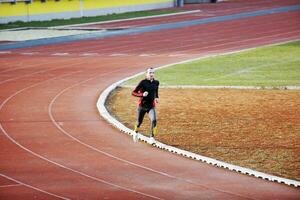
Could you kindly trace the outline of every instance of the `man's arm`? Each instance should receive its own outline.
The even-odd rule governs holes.
[[[157,81],[157,86],[155,94],[155,102],[157,105],[159,98],[158,91],[159,85],[159,81]]]
[[[143,96],[142,87],[142,81],[140,81],[140,82],[132,92],[132,95],[138,97],[142,97]]]
[[[157,81],[156,95],[155,98],[159,98],[158,92],[159,86],[159,81]]]

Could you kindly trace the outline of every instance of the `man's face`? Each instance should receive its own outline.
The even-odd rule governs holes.
[[[154,78],[154,76],[155,74],[153,69],[148,69],[146,73],[146,78],[150,80],[153,80]]]

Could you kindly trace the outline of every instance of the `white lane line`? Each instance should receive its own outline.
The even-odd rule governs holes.
[[[110,54],[111,57],[122,56],[128,56],[128,54],[120,53],[112,53],[114,54]]]
[[[85,177],[99,182],[114,187],[130,192],[131,192],[154,199],[163,200],[163,199],[152,195],[141,192],[122,186],[113,183],[93,176],[91,176],[80,171],[71,168],[51,160],[27,148],[19,143],[9,135],[9,134],[3,127],[1,121],[0,124],[0,128],[5,136],[11,141],[22,149],[35,156],[39,158],[55,165],[62,168],[70,171],[77,174],[81,175]],[[24,91],[42,84],[42,83],[59,78],[66,76],[68,76],[72,74],[81,72],[82,71],[77,71],[75,72],[70,73],[57,77],[56,77],[46,80],[40,82],[24,88],[16,92],[7,98],[0,106],[0,111],[8,101],[14,97],[18,94]],[[97,75],[84,81],[80,82],[74,85],[78,85],[91,80],[95,78],[99,77],[99,75]],[[105,74],[101,74],[100,77],[107,74],[115,72],[125,70],[123,69],[119,69],[107,73]]]
[[[274,31],[270,31],[269,34],[265,35],[265,33],[269,33],[267,32],[262,33],[264,34],[263,36],[259,36],[248,39],[246,39],[235,41],[231,41],[227,42],[227,41],[224,42],[219,44],[202,47],[198,47],[195,45],[195,41],[193,44],[182,45],[179,47],[175,47],[168,50],[172,51],[179,50],[178,53],[188,53],[188,51],[194,52],[195,51],[203,50],[213,48],[220,47],[228,45],[235,45],[235,47],[240,44],[242,43],[246,43],[250,44],[254,42],[254,41],[266,39],[275,37],[282,36],[293,33],[299,33],[300,31],[298,30],[294,30],[296,31],[285,32],[283,33],[271,34],[275,32]],[[155,52],[158,53],[162,52],[168,49],[161,49],[158,51]],[[188,47],[191,49],[187,50],[181,50],[179,49],[185,48],[189,48]],[[238,35],[237,37],[239,37]]]
[[[68,53],[54,53],[50,55],[57,56],[66,56],[71,54]]]
[[[84,142],[73,136],[68,132],[62,128],[62,125],[64,124],[61,124],[55,120],[52,110],[53,110],[53,106],[56,100],[63,94],[67,91],[86,82],[91,80],[92,79],[101,77],[121,70],[115,70],[117,71],[112,71],[101,75],[78,83],[65,89],[60,92],[53,98],[48,107],[48,113],[51,120],[56,127],[64,134],[70,138],[88,148],[105,155],[106,156],[137,167],[148,171],[152,172],[175,179],[180,179],[182,182],[182,179],[176,177],[168,174],[164,172],[155,170],[151,168],[141,165],[137,164],[132,162],[113,155],[111,154],[94,147]]]
[[[72,74],[82,72],[80,71],[75,71],[77,72],[73,72],[60,76],[48,79],[35,84],[31,85],[20,90],[16,92],[3,101],[0,106],[0,111],[1,111],[5,104],[11,99],[18,94],[24,91],[34,87],[48,81],[67,76],[72,75]],[[27,149],[15,141],[6,131],[3,127],[1,121],[0,124],[0,128],[5,136],[14,143],[18,146],[25,150],[26,151],[30,153],[32,152],[31,150]],[[69,199],[67,198],[61,197],[52,193],[50,193],[40,189],[27,184],[24,184],[26,186],[31,188],[42,192],[50,195],[58,197],[64,199]],[[2,174],[0,174],[1,175],[4,177],[8,178],[8,179],[16,181],[18,183],[22,184],[24,183],[22,183],[18,181],[8,177]],[[35,155],[34,153],[33,155]]]
[[[4,185],[0,185],[0,188],[4,188],[13,187],[22,186],[22,184],[18,184],[20,183],[16,184],[12,184]]]
[[[186,54],[170,54],[167,56],[172,57],[177,57],[186,56]]]
[[[15,80],[26,77],[41,73],[46,72],[52,71],[58,69],[62,67],[57,67],[52,69],[48,70],[50,69],[37,71],[36,72],[24,75],[21,76],[8,79],[5,80],[0,82],[0,84],[2,84],[10,81]]]
[[[118,71],[120,70],[116,70],[100,75],[102,76],[97,76],[84,81],[78,83],[65,89],[60,92],[53,98],[48,107],[48,113],[50,118],[53,123],[61,132],[75,141],[81,144],[86,147],[102,154],[106,156],[114,159],[145,170],[148,171],[177,180],[185,182],[191,184],[196,185],[205,189],[213,190],[218,192],[240,197],[247,199],[253,199],[239,194],[235,194],[230,192],[215,188],[211,188],[201,184],[182,178],[177,177],[166,173],[161,171],[158,171],[154,169],[141,165],[132,162],[113,155],[111,154],[94,147],[88,144],[83,142],[77,138],[73,136],[63,129],[53,116],[52,111],[54,102],[64,93],[70,89],[75,87],[81,84],[91,80],[95,78],[98,78],[114,72]]]
[[[31,67],[24,66],[22,67],[18,67],[23,64],[19,64],[21,65],[17,65],[17,68],[9,69],[4,70],[0,72],[1,73],[5,73],[18,70],[22,69],[31,68]],[[37,66],[39,65],[35,65],[33,66]]]
[[[60,67],[56,67],[51,69],[46,69],[38,71],[32,72],[34,73],[27,74],[20,76],[11,78],[1,81],[0,80],[0,84],[1,84],[11,81],[19,79],[30,76],[41,73],[46,72],[54,71],[54,70],[62,68],[60,69],[67,68],[65,67],[61,67],[60,65]],[[64,62],[60,63],[57,63],[57,61],[55,62],[48,62],[44,64],[39,64],[34,66],[39,66],[49,64],[62,65],[64,66]],[[66,64],[69,66],[66,67],[76,66],[76,65],[81,64],[74,61],[74,64]],[[80,58],[77,59],[80,60]],[[17,70],[19,69],[14,69]],[[81,63],[83,63],[82,61]],[[13,69],[12,71],[14,71]]]
[[[117,49],[120,49],[121,46],[121,48],[124,47],[128,47],[128,44],[139,44],[141,42],[137,40],[135,41],[137,42],[133,43],[133,41],[128,41],[130,42],[126,41],[119,44],[121,45],[118,45]],[[108,48],[102,48],[96,47],[92,49],[101,49],[101,51],[105,50],[105,51],[109,50],[113,50],[117,48],[111,48],[109,45]],[[91,50],[90,49],[90,47],[87,47],[85,48],[81,47],[81,49],[83,48],[83,50],[83,51],[87,49]],[[155,40],[154,39],[155,43],[159,43],[162,41],[160,40]],[[173,40],[180,41],[182,40],[174,38],[173,39]],[[197,13],[202,11],[197,10],[199,11],[195,11],[193,12]],[[185,38],[186,38],[186,35],[182,36],[179,37],[182,38],[180,37]],[[133,48],[133,50],[135,50],[138,48]],[[132,51],[127,51],[129,52],[133,51],[131,50]],[[167,40],[169,40],[168,38]],[[139,47],[138,49],[140,49]]]
[[[97,53],[82,53],[78,55],[82,56],[96,56],[100,54]]]
[[[35,67],[41,66],[45,64],[39,64],[41,63],[35,64],[30,64],[30,65],[24,62],[25,61],[21,61],[18,63],[12,65],[17,67],[12,69],[7,69],[0,72],[1,73],[7,72],[10,71],[15,71],[21,69],[27,68],[29,69]],[[57,63],[57,61],[55,62],[48,62],[47,60],[47,64]],[[42,62],[46,61],[43,58]],[[40,53],[39,51],[38,53]],[[30,66],[27,66],[28,65]]]
[[[39,53],[37,52],[22,52],[19,54],[24,55],[35,55]]]
[[[155,54],[141,54],[137,56],[144,57],[151,57],[157,55]]]
[[[138,40],[134,40],[137,42],[131,41],[126,41],[119,44],[117,48],[120,51],[122,51],[122,47],[128,47],[128,45],[133,45],[138,44],[141,42]],[[91,51],[91,49],[97,50],[101,49],[101,51],[113,50],[116,48],[111,48],[110,46],[106,47],[101,47],[97,46],[93,48],[89,47],[85,47],[87,48],[79,47],[84,51],[86,50]],[[160,43],[164,40],[156,39],[153,40],[152,39],[150,43],[149,40],[146,45],[151,46],[152,44],[159,43]],[[182,38],[186,39],[186,34],[181,35],[174,37],[173,38],[174,41],[182,41]],[[137,47],[133,48],[129,51],[126,51],[126,53],[132,53],[130,52],[135,51],[138,49],[142,49],[146,47],[139,48],[135,48]],[[256,25],[251,25],[251,26],[247,28],[250,30],[254,29],[258,26]],[[202,37],[209,35],[213,35],[210,33],[200,37],[199,36],[195,37],[198,38],[200,42]],[[235,27],[234,30],[237,31],[241,30],[243,28],[239,28]],[[225,33],[232,32],[232,30],[228,30],[230,31],[223,31],[220,33]],[[265,22],[264,26],[268,26],[266,25],[271,24],[273,23],[271,22],[267,24]],[[193,40],[192,39],[193,44],[198,43],[198,41],[193,42]],[[214,31],[216,31],[215,29]],[[121,46],[121,50],[120,48]],[[184,51],[183,53],[185,53]],[[251,28],[252,27],[254,28]],[[183,46],[184,48],[184,45]],[[169,49],[168,50],[169,52]]]
[[[53,107],[54,102],[64,93],[69,90],[82,84],[92,80],[96,78],[99,78],[115,72],[123,71],[123,69],[119,69],[117,70],[112,71],[99,75],[97,75],[93,77],[75,84],[71,86],[66,88],[60,92],[53,98],[48,107],[48,114],[51,120],[57,129],[59,130],[65,135],[77,142],[88,148],[98,152],[107,156],[126,163],[145,169],[153,172],[158,173],[162,175],[167,176],[174,178],[176,178],[164,173],[156,171],[150,168],[145,167],[137,164],[112,155],[106,152],[100,150],[94,147],[83,142],[77,138],[73,136],[63,129],[57,122],[54,118],[52,113]],[[142,194],[146,195],[144,196],[154,197],[154,196],[146,194],[141,192],[137,192],[137,193]],[[161,199],[162,198],[156,197],[155,198]]]
[[[66,200],[70,200],[69,198],[65,197],[49,192],[46,191],[41,189],[25,183],[15,179],[6,175],[0,173],[0,177],[1,176],[7,179],[15,182],[19,184],[15,184],[15,186],[25,186],[32,189],[43,193],[48,195],[53,196],[60,199]]]
[[[9,51],[0,51],[0,54],[11,54],[13,52]]]
[[[179,50],[183,48],[198,46],[199,45],[198,43],[202,41],[201,38],[206,36],[213,35],[212,33],[210,33],[199,36],[192,37],[192,39],[186,40],[186,34],[181,34],[174,37],[173,38],[174,41],[182,41],[182,39],[185,39],[185,44],[180,45],[180,47],[171,48],[166,45],[167,48],[161,48],[157,51],[156,49],[155,53],[161,53],[159,52],[169,51],[167,52],[173,51],[177,49],[179,49]],[[137,43],[138,45],[138,42],[133,43],[135,42],[131,41],[124,44],[126,45],[121,45],[122,43],[118,46],[119,51],[126,53],[130,53],[137,50],[141,50],[145,49],[145,46],[145,45],[149,46],[153,46],[155,44],[161,44],[161,43],[166,40],[157,40],[153,39],[150,41],[146,41],[148,42],[141,47],[139,47],[133,48],[128,51],[122,51],[123,50],[119,48],[122,47],[127,47],[129,43],[131,45]],[[263,32],[264,35],[270,35],[274,33],[274,29],[270,31]],[[220,34],[231,33],[234,31],[230,30],[226,30],[219,33]],[[252,25],[246,29],[250,30],[254,29],[258,26],[254,25]],[[234,30],[237,31],[244,29],[239,27],[237,29],[236,26],[238,25],[233,25],[235,26]],[[195,50],[200,50],[204,48],[196,48],[194,49],[189,49],[190,51]],[[177,51],[177,53],[188,53],[185,51]],[[256,37],[260,37],[261,33],[258,33]],[[210,47],[205,45],[204,49],[206,49]],[[238,39],[240,39],[240,36],[234,36]],[[264,24],[265,27],[269,24]],[[282,29],[276,29],[275,31],[280,30]],[[105,51],[108,48],[104,48]],[[216,30],[213,31],[216,32]]]

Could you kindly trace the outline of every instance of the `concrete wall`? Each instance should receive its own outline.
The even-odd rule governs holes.
[[[18,2],[14,4],[8,3],[0,3],[0,23],[5,23],[17,21],[39,21],[55,19],[66,19],[85,16],[94,16],[135,11],[147,10],[171,7],[175,6],[174,0],[62,0],[58,1],[52,0],[46,0],[46,2],[42,2],[38,0],[34,0],[32,3]]]

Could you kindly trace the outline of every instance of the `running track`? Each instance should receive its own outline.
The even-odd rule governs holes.
[[[0,141],[1,147],[0,160],[0,199],[137,199],[300,199],[300,189],[243,175],[177,156],[142,143],[134,144],[130,137],[119,132],[100,117],[96,108],[96,103],[100,93],[111,84],[123,78],[141,71],[150,66],[159,66],[211,54],[221,53],[291,40],[300,39],[300,11],[280,13],[223,22],[219,22],[182,28],[109,38],[11,50],[0,54],[0,116],[1,128]],[[217,4],[218,8],[224,3],[227,12],[235,13],[256,10],[253,1],[244,0]],[[283,6],[299,5],[300,1],[259,0],[254,2],[264,5],[264,9]],[[216,15],[221,11],[213,13],[212,5],[204,5],[202,9]],[[202,8],[197,5],[195,9]]]

